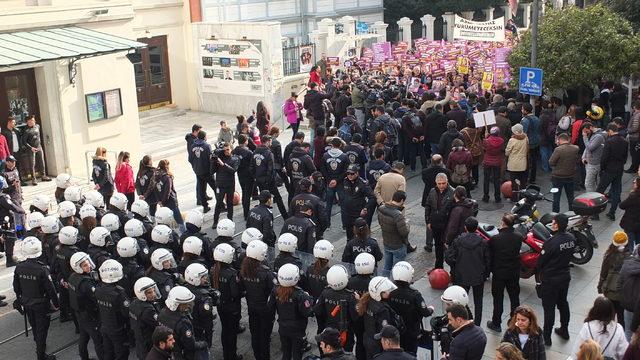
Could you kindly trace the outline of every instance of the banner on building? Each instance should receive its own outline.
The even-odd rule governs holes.
[[[504,18],[502,17],[493,20],[480,22],[468,20],[457,15],[455,16],[454,31],[454,39],[481,41],[501,42],[505,40],[505,35]]]
[[[301,46],[300,49],[300,72],[302,73],[306,73],[310,72],[311,69],[314,64],[313,51],[313,47],[311,46]]]
[[[260,50],[260,46],[255,44],[255,41],[251,40],[217,39],[213,40],[200,40],[200,46],[199,51],[202,75],[201,82],[203,92],[259,96],[263,94],[264,87],[262,54]]]

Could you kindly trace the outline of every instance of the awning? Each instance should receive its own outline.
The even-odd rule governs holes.
[[[146,44],[120,37],[96,31],[78,27],[55,28],[7,33],[0,33],[0,67],[4,67],[45,61],[71,58],[75,60],[95,56],[130,50],[147,46]]]

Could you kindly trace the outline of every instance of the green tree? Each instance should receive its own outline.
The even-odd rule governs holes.
[[[640,42],[640,38],[633,30],[629,22],[603,5],[595,5],[583,9],[572,7],[561,9],[547,9],[539,26],[537,67],[544,69],[544,87],[551,89],[570,88],[590,84],[601,79],[615,80],[634,71],[637,67],[636,61]],[[513,50],[508,60],[513,70],[514,78],[517,82],[519,67],[530,66],[531,33],[527,30]]]
[[[640,0],[603,0],[602,2],[607,5],[613,10],[631,22],[635,29],[640,28]]]

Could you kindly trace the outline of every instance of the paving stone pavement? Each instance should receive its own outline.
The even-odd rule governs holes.
[[[226,120],[231,127],[235,126],[235,116],[177,111],[141,119],[141,133],[144,152],[153,156],[154,163],[163,158],[169,159],[176,178],[176,187],[182,212],[195,208],[195,178],[186,159],[184,135],[189,132],[193,123],[200,123],[207,130],[209,141],[215,143],[220,120]],[[594,257],[587,265],[573,267],[569,294],[569,301],[571,309],[570,334],[575,337],[597,293],[596,288],[602,257],[614,231],[618,229],[617,222],[603,220],[594,222],[594,231],[601,246],[595,250]],[[442,313],[441,292],[430,289],[424,272],[433,265],[435,255],[421,250],[425,240],[424,212],[420,202],[423,187],[419,171],[407,173],[408,195],[406,214],[411,225],[410,241],[419,246],[419,250],[406,258],[416,269],[414,286],[421,291],[427,303],[435,306],[438,313]],[[10,358],[35,358],[32,337],[19,336],[7,341],[24,329],[23,321],[17,312],[6,307],[0,309],[0,353]],[[66,323],[62,324],[53,320],[49,333],[48,350],[57,353],[58,359],[77,359],[77,352],[72,324]],[[487,334],[488,342],[484,357],[491,360],[502,335],[486,329],[484,323],[491,317],[492,299],[490,292],[490,281],[486,281],[483,298],[483,327]],[[501,204],[480,202],[479,221],[497,225],[502,214],[510,210],[512,204],[506,201]],[[542,304],[535,294],[533,279],[521,280],[520,302],[533,307],[542,319]],[[334,243],[336,254],[341,254],[346,242],[344,231],[340,227],[338,208],[334,207],[333,227],[325,233],[325,238]],[[563,340],[553,334],[553,347],[547,349],[547,359],[567,359],[573,342]],[[8,296],[11,302],[14,295],[11,289],[12,269],[6,269],[0,264],[0,293]],[[250,344],[249,330],[238,336],[238,354],[243,355],[245,360],[254,359]],[[29,204],[30,200],[38,193],[53,194],[54,183],[44,183],[36,187],[25,187],[25,204]],[[272,358],[277,359],[281,356],[276,324],[272,337]],[[244,229],[241,207],[235,209],[236,233]],[[540,174],[539,185],[544,189],[551,188],[549,174]],[[632,176],[624,174],[623,197],[629,192]],[[205,227],[210,235],[215,237],[215,233],[211,228],[212,211],[206,215]],[[221,349],[218,341],[214,341],[211,358],[221,358]],[[287,130],[280,137],[283,147],[289,142],[292,130]],[[316,333],[315,319],[310,319],[307,334],[311,336]],[[380,230],[375,220],[371,234],[381,242]],[[551,210],[551,203],[541,202],[538,206],[543,214]],[[283,220],[278,217],[275,222],[275,229],[278,234]],[[243,324],[247,325],[246,307],[243,302]],[[419,352],[419,359],[430,359],[429,353]],[[508,310],[507,298],[505,299],[504,330]],[[219,339],[220,327],[217,322],[214,340]],[[78,178],[77,182],[90,188],[86,179]],[[471,192],[476,199],[481,197],[481,190]],[[138,159],[131,161],[135,172]],[[566,203],[563,199],[562,209],[566,210]],[[618,218],[623,214],[618,210]],[[136,358],[132,352],[130,359]]]

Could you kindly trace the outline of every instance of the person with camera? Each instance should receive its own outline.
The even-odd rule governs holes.
[[[211,160],[211,174],[216,173],[216,203],[214,211],[213,228],[216,228],[220,214],[223,208],[223,200],[226,204],[227,219],[233,219],[233,201],[235,190],[235,174],[238,169],[239,163],[239,159],[235,156],[231,154],[231,147],[229,143],[222,143],[213,153]]]
[[[443,358],[447,360],[480,360],[483,356],[487,341],[486,335],[481,327],[474,324],[473,320],[469,320],[470,316],[465,306],[458,304],[454,304],[446,309],[449,325],[453,330],[452,335],[453,339],[450,345],[449,352],[444,354]]]

